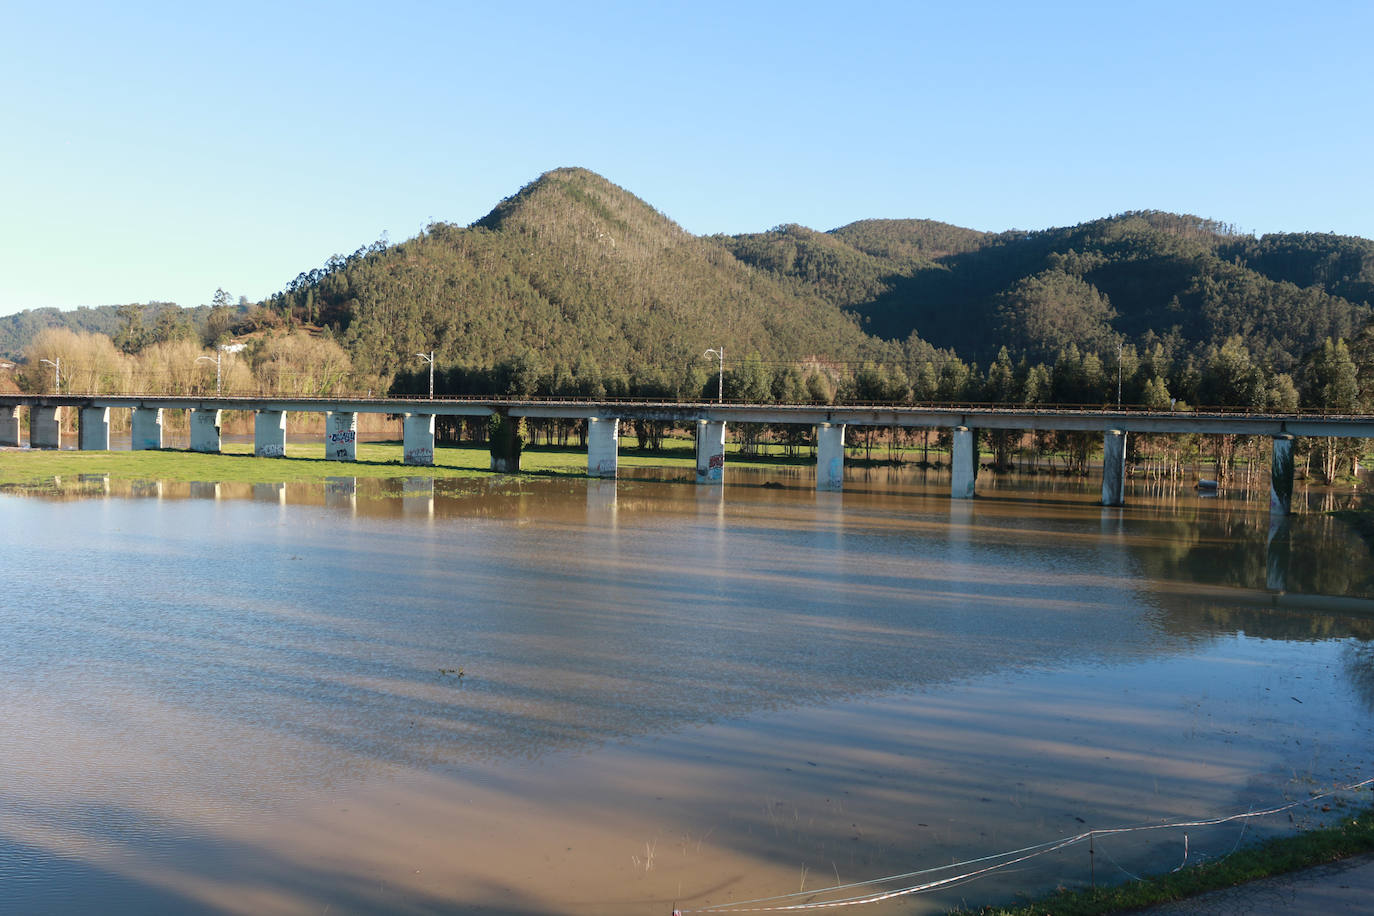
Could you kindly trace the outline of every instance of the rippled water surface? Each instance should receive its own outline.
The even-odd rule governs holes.
[[[1266,502],[1137,487],[1124,510],[1099,508],[1090,484],[979,480],[979,500],[950,501],[947,480],[911,472],[852,472],[844,493],[817,493],[807,473],[733,474],[724,489],[672,482],[670,471],[640,480],[353,481],[256,485],[89,482],[81,499],[0,496],[5,594],[0,611],[0,911],[31,913],[326,913],[659,914],[905,873],[1105,827],[1214,817],[1272,806],[1372,776],[1374,577],[1368,549],[1332,518],[1310,511],[1271,532]],[[1037,859],[969,884],[846,911],[916,914],[1179,864],[1183,830],[1121,836]],[[1314,805],[1277,817],[1190,831],[1188,857],[1223,855],[1245,838],[1323,817]]]

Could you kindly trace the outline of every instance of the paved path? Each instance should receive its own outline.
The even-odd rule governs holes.
[[[1348,914],[1374,914],[1374,855],[1367,855],[1250,883],[1242,886],[1209,893],[1187,900],[1138,911],[1149,916],[1287,916],[1310,914],[1325,916]]]

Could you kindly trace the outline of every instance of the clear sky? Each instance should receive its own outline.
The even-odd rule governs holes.
[[[1257,232],[1322,231],[1374,237],[1373,2],[1350,2],[861,2],[544,2],[114,3],[3,0],[0,11],[0,315],[31,307],[173,301],[189,306],[207,303],[218,286],[254,301],[281,289],[298,273],[379,238],[408,239],[434,219],[468,225],[548,168],[584,166],[633,192],[695,234],[753,232],[791,221],[824,230],[869,217],[930,218],[983,230],[1059,227],[1138,208],[1193,213]]]

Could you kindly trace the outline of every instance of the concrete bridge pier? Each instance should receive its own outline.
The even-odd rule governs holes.
[[[30,408],[30,447],[37,449],[59,449],[61,445],[62,407],[34,406]]]
[[[844,463],[844,446],[845,424],[826,424],[817,425],[817,465],[816,486],[818,490],[836,491],[843,489]]]
[[[1272,438],[1271,484],[1271,496],[1270,505],[1271,515],[1285,516],[1290,515],[1294,477],[1294,464],[1293,455],[1294,437],[1290,435],[1283,435]]]
[[[489,423],[489,436],[490,470],[499,473],[518,473],[520,469],[520,458],[525,440],[525,425],[522,417],[515,417],[503,412],[497,411],[492,414]]]
[[[952,430],[951,461],[951,499],[973,499],[975,494],[975,484],[978,467],[977,431],[960,425]]]
[[[109,407],[85,407],[80,409],[78,417],[78,449],[109,451]]]
[[[618,440],[619,418],[598,418],[592,417],[587,420],[587,440],[588,446],[587,473],[589,477],[615,479],[618,472]]]
[[[255,413],[254,426],[254,457],[285,457],[286,426],[286,413],[282,411],[268,410],[260,410]]]
[[[1114,507],[1124,506],[1125,469],[1126,451],[1126,432],[1119,430],[1108,430],[1104,433],[1102,487],[1102,505]]]
[[[6,406],[0,407],[0,446],[18,447],[20,443],[21,430],[20,421],[20,407],[16,405],[12,407]]]
[[[136,450],[154,450],[163,448],[162,433],[162,421],[163,413],[161,408],[134,407],[131,412],[131,449]]]
[[[217,409],[198,408],[190,410],[190,450],[195,452],[216,453],[221,452],[221,411]]]
[[[326,432],[325,459],[345,461],[356,461],[357,420],[355,412],[331,411],[326,414]]]
[[[403,464],[432,466],[434,462],[435,432],[435,416],[431,414],[405,414],[403,420]]]
[[[696,432],[696,479],[698,484],[723,484],[725,452],[725,421],[698,420]]]

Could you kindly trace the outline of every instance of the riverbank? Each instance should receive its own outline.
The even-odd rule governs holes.
[[[126,480],[160,480],[180,482],[303,482],[344,475],[361,478],[426,477],[443,478],[492,476],[489,450],[483,445],[436,447],[433,466],[403,465],[401,442],[357,443],[357,461],[347,462],[324,459],[319,444],[287,444],[285,458],[254,458],[251,443],[225,443],[220,454],[172,450],[111,451],[0,449],[0,488],[30,491],[60,489],[64,480],[103,476]],[[586,476],[586,451],[579,448],[529,447],[521,455],[521,473],[537,475]],[[687,470],[695,468],[695,454],[690,445],[651,452],[628,451],[618,456],[621,467],[660,467]],[[731,467],[813,466],[811,457],[775,455],[749,458],[726,452]]]
[[[359,477],[428,476],[440,477],[471,476],[487,472],[478,462],[477,450],[436,449],[436,464],[430,468],[402,465],[399,443],[360,443],[357,447],[357,461],[347,463],[322,459],[319,446],[288,445],[284,458],[254,458],[251,444],[226,443],[219,455],[176,450],[120,451],[91,451],[10,449],[0,452],[0,487],[23,490],[62,488],[64,481],[94,476],[130,480],[160,480],[178,482],[294,482],[324,479],[342,474]]]
[[[1374,853],[1374,804],[1331,826],[1311,829],[1292,836],[1279,837],[1238,851],[1223,859],[1113,887],[1066,891],[1019,905],[950,910],[950,916],[1095,916],[1140,911],[1226,889],[1243,887],[1253,882]]]

